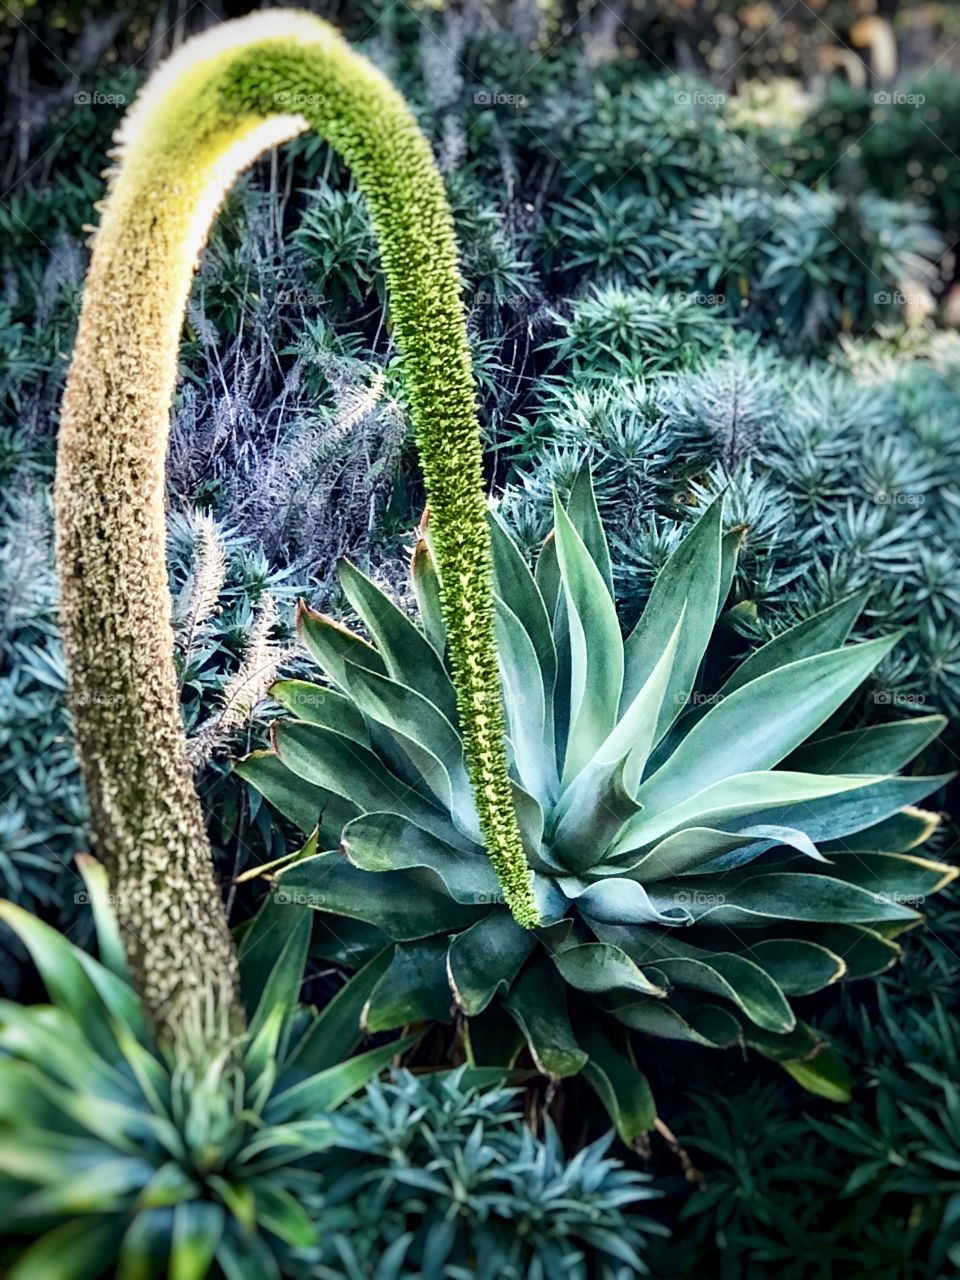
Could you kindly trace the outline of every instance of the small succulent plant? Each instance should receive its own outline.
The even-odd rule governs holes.
[[[252,754],[238,768],[266,797],[311,835],[305,850],[275,872],[278,898],[318,908],[342,941],[357,921],[355,957],[369,956],[364,1024],[370,1031],[465,1014],[467,1052],[477,1064],[512,1059],[525,1043],[538,1069],[554,1078],[586,1072],[625,1138],[632,1139],[654,1122],[654,1102],[629,1052],[629,1030],[716,1048],[745,1044],[778,1061],[803,1084],[830,1097],[847,1094],[843,1065],[789,1003],[839,980],[883,971],[898,955],[895,936],[921,919],[915,905],[953,879],[955,870],[909,853],[936,827],[937,817],[911,806],[942,784],[943,778],[897,775],[945,726],[938,716],[837,732],[844,704],[898,638],[843,644],[864,602],[856,595],[782,634],[744,660],[715,691],[697,680],[729,588],[742,529],[723,533],[722,498],[707,509],[664,566],[638,625],[623,641],[613,598],[608,552],[588,472],[581,473],[532,572],[494,514],[489,517],[495,562],[496,621],[515,801],[541,917],[538,929],[522,929],[512,920],[482,845],[462,753],[437,601],[440,587],[426,529],[412,558],[422,630],[350,563],[340,566],[342,587],[375,643],[302,606],[299,621],[302,638],[334,687],[281,681],[272,693],[296,718],[275,724],[272,752]]]
[[[338,1140],[329,1114],[418,1037],[412,1036],[348,1057],[360,1040],[356,989],[335,998],[320,1014],[298,1004],[310,930],[310,912],[284,913],[279,929],[272,902],[248,925],[240,947],[241,984],[249,1021],[248,1032],[232,1041],[201,1024],[182,1027],[176,1043],[158,1046],[144,1004],[133,988],[103,867],[86,859],[83,870],[99,931],[99,962],[15,904],[0,903],[0,917],[28,948],[48,990],[51,1004],[28,1007],[0,1002],[0,1215],[5,1223],[0,1268],[11,1280],[93,1280],[110,1275],[125,1280],[162,1275],[197,1280],[214,1273],[230,1280],[312,1274],[305,1265],[318,1239],[317,1207],[321,1201],[320,1154]],[[225,1019],[225,1008],[210,1000],[209,1018]]]

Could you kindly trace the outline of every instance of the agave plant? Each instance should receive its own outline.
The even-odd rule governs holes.
[[[656,1115],[649,1089],[631,1054],[631,1032],[718,1048],[746,1045],[782,1063],[799,1082],[831,1098],[848,1092],[842,1063],[790,1004],[843,978],[879,973],[897,958],[896,936],[921,919],[916,907],[957,872],[908,852],[928,837],[939,819],[912,806],[946,779],[897,775],[945,726],[938,716],[842,731],[844,706],[899,637],[844,644],[865,597],[851,596],[751,653],[717,688],[700,675],[717,664],[705,658],[731,583],[742,530],[724,533],[722,498],[707,509],[661,570],[637,627],[623,640],[613,597],[610,561],[589,475],[581,473],[532,571],[492,512],[497,636],[515,803],[542,922],[534,930],[517,926],[483,849],[464,761],[438,603],[441,589],[427,527],[415,548],[411,571],[422,624],[419,628],[350,563],[340,566],[341,586],[374,642],[302,606],[299,633],[331,684],[281,681],[272,694],[296,718],[275,723],[272,751],[249,756],[238,768],[278,809],[312,835],[301,853],[271,870],[277,899],[319,910],[332,955],[356,963],[366,957],[363,1025],[371,1031],[462,1015],[468,1056],[476,1063],[510,1062],[525,1044],[538,1070],[557,1078],[584,1072],[628,1141],[651,1126]]]
[[[178,1042],[158,1047],[142,1000],[132,987],[103,867],[88,860],[83,869],[99,930],[99,962],[16,905],[0,903],[0,917],[30,950],[53,1004],[30,1007],[0,1002],[0,1215],[4,1223],[0,1270],[11,1280],[95,1280],[103,1275],[131,1280],[160,1275],[193,1280],[216,1274],[231,1280],[314,1274],[306,1265],[318,1243],[317,1207],[321,1202],[320,1153],[338,1141],[329,1113],[418,1037],[407,1037],[343,1060],[359,1044],[359,987],[340,993],[320,1014],[297,1005],[309,936],[310,912],[284,913],[280,929],[272,903],[248,926],[240,948],[241,984],[250,1026],[238,1045],[202,1026],[183,1028]],[[209,1017],[227,1019],[224,1003],[211,1000]]]

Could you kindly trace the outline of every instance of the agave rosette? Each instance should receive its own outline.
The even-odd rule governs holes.
[[[310,912],[281,912],[270,900],[246,930],[240,945],[241,983],[250,1024],[243,1040],[220,1039],[212,1050],[207,1021],[164,1050],[157,1048],[139,998],[132,987],[103,868],[87,859],[83,868],[98,925],[99,961],[17,906],[0,902],[0,918],[26,945],[48,990],[51,1003],[29,1007],[0,1001],[0,1215],[4,1223],[0,1271],[11,1280],[177,1277],[198,1280],[213,1273],[231,1280],[317,1273],[307,1264],[319,1254],[323,1195],[322,1154],[342,1139],[329,1114],[417,1040],[416,1034],[349,1057],[360,1042],[358,988],[345,989],[319,1014],[298,1004],[310,933]]]
[[[426,533],[416,546],[412,572],[421,621],[419,628],[352,564],[341,565],[341,585],[373,642],[303,606],[299,633],[331,685],[281,680],[272,693],[295,718],[275,723],[272,752],[254,753],[238,767],[256,789],[311,836],[303,852],[277,870],[277,898],[317,908],[326,927],[317,932],[329,955],[365,966],[364,1026],[370,1031],[465,1014],[468,1051],[478,1064],[509,1060],[525,1043],[539,1070],[558,1078],[584,1071],[628,1139],[651,1125],[654,1106],[630,1050],[630,1031],[712,1047],[746,1045],[782,1062],[801,1083],[831,1097],[845,1094],[842,1064],[789,1003],[843,978],[879,973],[897,959],[896,935],[921,920],[916,906],[955,876],[954,869],[909,853],[931,834],[938,818],[913,807],[947,779],[898,775],[945,726],[938,716],[841,731],[844,707],[898,637],[844,644],[865,597],[845,599],[753,652],[714,692],[704,692],[705,657],[730,588],[741,532],[723,533],[722,498],[704,513],[660,572],[638,626],[623,640],[614,601],[610,560],[588,473],[579,478],[532,572],[506,530],[492,513],[496,628],[516,806],[542,922],[524,930],[510,916],[481,840],[458,730],[455,693],[445,658],[439,580]]]

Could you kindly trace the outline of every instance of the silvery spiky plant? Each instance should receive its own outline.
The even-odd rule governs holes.
[[[742,529],[723,534],[722,499],[708,508],[662,569],[638,626],[623,640],[613,599],[609,556],[588,473],[582,472],[532,573],[504,528],[492,516],[497,634],[510,743],[512,784],[542,924],[531,932],[515,924],[486,857],[467,776],[438,600],[440,583],[428,536],[416,547],[412,569],[422,624],[416,627],[351,564],[341,566],[341,585],[375,643],[304,607],[300,635],[331,683],[280,682],[273,694],[296,718],[276,723],[272,752],[250,756],[239,768],[284,813],[313,834],[302,854],[278,871],[278,897],[363,924],[353,935],[365,952],[383,946],[385,970],[363,1009],[369,1031],[465,1014],[468,1052],[477,1063],[511,1061],[524,1043],[538,1069],[555,1078],[586,1072],[627,1140],[651,1126],[655,1115],[646,1082],[629,1055],[629,1031],[711,1047],[746,1045],[781,1062],[801,1083],[832,1097],[846,1094],[843,1065],[791,1008],[791,998],[888,967],[899,953],[894,937],[920,919],[915,905],[953,879],[955,870],[909,853],[936,827],[937,817],[911,807],[944,779],[897,775],[945,725],[937,716],[838,733],[836,717],[898,637],[844,645],[864,596],[848,598],[755,651],[715,690],[697,680],[731,581]],[[333,933],[349,938],[344,921],[332,921]]]
[[[88,859],[82,867],[98,927],[99,961],[17,906],[0,903],[0,919],[14,930],[32,955],[50,997],[48,1005],[0,1004],[0,1211],[4,1224],[0,1268],[11,1280],[179,1277],[184,1280],[317,1275],[310,1262],[319,1252],[324,1185],[322,1154],[340,1140],[329,1114],[418,1038],[415,1034],[356,1055],[362,984],[341,993],[321,1012],[298,1005],[310,931],[310,912],[287,913],[279,929],[272,902],[248,926],[240,946],[241,996],[250,1025],[241,1038],[227,1046],[204,1020],[224,1020],[227,1011],[211,999],[179,1026],[174,1045],[157,1043],[146,1009],[133,987],[104,868]]]
[[[484,518],[481,447],[450,211],[431,151],[402,97],[374,67],[348,47],[329,25],[304,13],[273,11],[215,28],[183,48],[151,81],[124,123],[120,162],[98,227],[63,407],[56,480],[57,550],[64,645],[69,665],[77,750],[88,792],[97,847],[114,884],[136,981],[157,1023],[173,1027],[209,989],[211,972],[226,976],[225,991],[239,1017],[233,949],[220,906],[199,802],[193,790],[178,704],[164,549],[164,464],[182,323],[195,263],[219,204],[240,170],[273,145],[312,128],[340,152],[367,201],[383,260],[394,325],[435,522],[437,555],[446,579],[442,607],[457,679],[457,706],[486,845],[518,920],[537,922],[508,781],[494,644],[489,535]]]

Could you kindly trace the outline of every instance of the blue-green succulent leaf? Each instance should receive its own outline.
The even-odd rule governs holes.
[[[697,674],[714,627],[718,604],[721,568],[722,499],[718,499],[708,509],[674,552],[656,579],[643,614],[624,646],[624,674],[621,706],[625,708],[633,701],[667,646],[680,618],[684,619],[673,670],[655,733],[655,742],[660,740],[681,711],[695,685]]]
[[[536,944],[535,934],[518,926],[506,910],[490,913],[468,929],[455,935],[450,941],[446,964],[448,981],[458,1007],[469,1016],[474,1016],[486,1009],[496,995],[506,993]]]
[[[890,650],[898,637],[885,638],[807,658],[773,670],[742,686],[720,701],[688,734],[667,761],[639,789],[636,800],[649,810],[662,811],[734,774],[771,769],[800,744],[840,706]]]
[[[570,723],[562,780],[564,787],[584,767],[615,727],[623,679],[623,645],[615,607],[599,569],[555,496],[556,541],[570,630],[571,671],[570,680]]]
[[[587,1061],[587,1055],[577,1042],[569,1018],[566,987],[553,965],[548,960],[540,960],[531,964],[514,984],[503,1006],[521,1029],[538,1070],[553,1079],[577,1075]]]
[[[347,560],[343,560],[338,567],[340,583],[353,607],[366,624],[375,641],[388,673],[398,684],[415,689],[433,704],[454,727],[458,724],[455,690],[440,656],[426,637],[403,612],[368,578]]]

